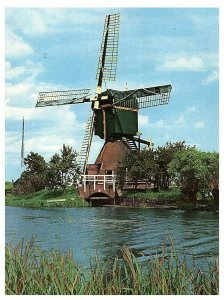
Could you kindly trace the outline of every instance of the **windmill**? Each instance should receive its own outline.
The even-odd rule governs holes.
[[[96,77],[97,83],[96,94],[92,97],[89,89],[79,89],[64,91],[40,92],[37,101],[36,107],[40,107],[60,105],[77,104],[81,104],[87,102],[91,103],[91,114],[87,122],[86,129],[78,160],[82,173],[85,174],[88,161],[93,134],[97,135],[107,143],[119,140],[125,140],[131,149],[137,149],[136,142],[148,145],[151,143],[141,139],[138,135],[138,113],[139,109],[168,104],[172,87],[170,85],[166,85],[134,89],[130,90],[126,89],[122,91],[111,89],[102,90],[103,81],[115,81],[118,56],[119,26],[120,22],[120,14],[112,14],[106,16],[105,21]]]

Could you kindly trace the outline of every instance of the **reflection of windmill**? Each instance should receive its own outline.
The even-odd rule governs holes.
[[[89,89],[48,92],[40,92],[36,107],[71,104],[78,104],[86,102],[91,102],[92,114],[89,118],[87,123],[85,135],[79,156],[79,162],[84,175],[86,170],[91,144],[93,132],[107,142],[111,142],[119,140],[124,140],[128,143],[130,148],[136,148],[136,141],[149,145],[149,142],[143,140],[137,137],[138,129],[138,110],[144,108],[167,104],[169,100],[171,89],[171,85],[167,85],[129,90],[120,91],[109,89],[102,91],[102,85],[103,81],[114,81],[116,76],[116,71],[118,55],[119,21],[120,21],[119,14],[106,15],[97,73],[97,77],[98,83],[95,97],[91,98]]]

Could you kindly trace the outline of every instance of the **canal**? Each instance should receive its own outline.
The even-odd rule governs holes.
[[[124,244],[130,247],[135,255],[141,257],[144,253],[145,259],[149,259],[152,255],[156,253],[160,254],[163,244],[169,250],[171,246],[171,237],[176,249],[181,255],[185,255],[189,259],[193,255],[198,265],[205,265],[211,258],[218,257],[219,244],[218,227],[219,218],[218,213],[202,211],[192,211],[161,209],[148,209],[124,207],[100,207],[78,208],[48,208],[36,209],[13,207],[8,206],[5,211],[6,215],[6,230],[5,234],[6,244],[11,243],[12,247],[22,240],[29,241],[34,238],[35,244],[45,250],[55,249],[61,251],[73,250],[74,259],[80,264],[84,266],[89,265],[89,259],[97,254],[102,259],[112,258],[117,254],[119,257],[121,248]]]

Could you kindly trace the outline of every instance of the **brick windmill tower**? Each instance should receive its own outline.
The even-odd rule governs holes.
[[[87,102],[91,103],[91,114],[87,122],[85,133],[78,159],[82,176],[79,186],[79,192],[81,197],[92,200],[99,197],[107,199],[116,197],[115,175],[114,172],[119,161],[126,151],[134,150],[138,148],[136,144],[144,144],[148,145],[151,143],[142,139],[138,135],[138,113],[139,109],[168,104],[172,87],[169,85],[141,88],[121,91],[117,90],[109,89],[102,91],[102,85],[104,81],[115,81],[118,56],[119,28],[120,20],[120,14],[114,14],[112,15],[107,15],[105,19],[103,34],[96,77],[97,81],[97,86],[95,95],[91,97],[90,89],[84,89],[63,91],[45,92],[40,92],[37,102],[36,107],[62,105],[81,104]],[[90,151],[93,134],[98,136],[105,141],[104,145],[97,158],[95,164],[88,164],[88,160]]]

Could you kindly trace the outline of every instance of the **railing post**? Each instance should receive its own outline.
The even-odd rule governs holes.
[[[96,188],[96,175],[92,175],[94,176],[94,192]]]
[[[106,175],[104,175],[103,183],[104,185],[104,191],[105,189],[105,185],[106,181],[105,183],[106,179]]]
[[[84,188],[84,192],[86,192],[86,175],[83,175]]]
[[[113,187],[113,193],[115,190],[115,179],[114,175],[112,175],[112,179]]]

